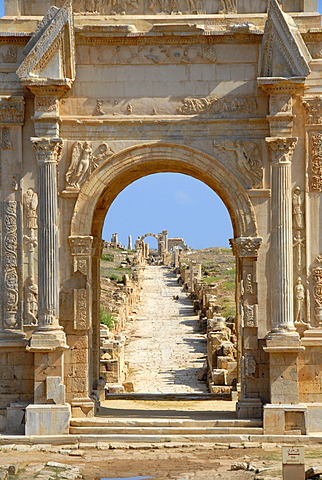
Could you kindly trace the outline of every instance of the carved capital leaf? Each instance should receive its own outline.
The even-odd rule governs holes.
[[[47,162],[59,162],[61,154],[63,145],[63,140],[60,138],[32,137],[31,139],[38,161]]]
[[[231,244],[235,254],[239,257],[257,257],[259,249],[262,243],[263,238],[257,237],[238,237],[240,238],[231,239],[229,244]]]
[[[298,140],[296,137],[267,137],[266,140],[269,150],[272,164],[274,165],[287,164],[291,164],[294,150]]]

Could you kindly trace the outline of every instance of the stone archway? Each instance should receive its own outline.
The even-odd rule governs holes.
[[[248,336],[256,334],[258,325],[257,314],[257,286],[248,294],[241,295],[240,284],[245,276],[250,275],[255,286],[256,281],[256,262],[261,239],[257,237],[257,228],[254,210],[247,193],[232,174],[228,171],[213,157],[193,148],[175,144],[154,143],[140,145],[126,149],[112,156],[93,173],[89,180],[82,188],[77,199],[72,220],[69,240],[72,246],[85,240],[92,246],[99,246],[103,223],[109,207],[118,194],[128,185],[134,181],[147,175],[163,172],[172,172],[190,175],[204,182],[220,196],[230,213],[234,231],[233,249],[237,260],[237,300],[245,309],[245,324]],[[99,343],[99,324],[98,320],[99,304],[99,272],[100,248],[89,249],[86,261],[88,266],[87,281],[89,288],[86,296],[89,303],[93,297],[92,307],[88,310],[89,336],[92,340],[92,345],[89,363],[89,390],[99,377],[99,361],[97,352]],[[241,415],[261,416],[261,402],[259,398],[257,404],[253,401],[249,410],[247,405],[245,410],[240,407]],[[243,375],[243,396],[247,397],[247,383]],[[243,358],[243,346],[240,346],[240,358]],[[241,330],[238,335],[243,338]],[[254,386],[253,380],[250,387]]]

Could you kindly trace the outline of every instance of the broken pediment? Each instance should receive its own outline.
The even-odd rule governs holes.
[[[307,77],[310,72],[309,64],[312,59],[297,27],[291,16],[283,12],[277,0],[270,0],[266,25],[263,38],[260,68],[260,76],[262,80],[265,78],[289,78],[299,77],[303,78]]]
[[[73,30],[73,18],[71,1],[68,0],[61,8],[51,7],[41,22],[25,48],[24,52],[27,56],[18,69],[17,74],[24,85],[70,85],[73,81],[75,77],[74,31]]]

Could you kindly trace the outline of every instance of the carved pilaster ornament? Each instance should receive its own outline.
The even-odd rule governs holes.
[[[310,158],[309,165],[310,183],[310,187],[312,191],[318,192],[322,192],[322,133],[312,133],[310,137],[310,152],[309,150]]]
[[[3,329],[18,329],[19,327],[18,321],[19,299],[19,285],[18,262],[18,246],[17,223],[17,201],[8,201],[4,203],[3,220],[4,224],[3,261],[3,290],[4,296]]]
[[[314,307],[315,317],[317,321],[319,327],[322,327],[322,267],[317,267],[312,270],[313,277],[313,287],[314,303]]]

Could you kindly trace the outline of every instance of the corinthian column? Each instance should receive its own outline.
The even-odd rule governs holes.
[[[292,230],[292,201],[291,178],[291,167],[293,152],[297,142],[297,138],[290,138],[270,137],[266,139],[270,152],[272,168],[272,227],[271,231],[272,261],[272,287],[271,291],[272,305],[272,322],[271,329],[272,333],[286,333],[295,332],[293,309],[293,285],[292,281],[293,275],[292,269],[293,265]]]
[[[39,175],[38,240],[38,296],[39,300],[38,313],[38,327],[32,337],[30,347],[38,349],[49,347],[51,349],[56,348],[65,344],[65,336],[59,324],[59,270],[58,266],[59,258],[58,246],[57,183],[57,163],[61,153],[62,147],[62,140],[59,138],[31,138],[37,156]]]

